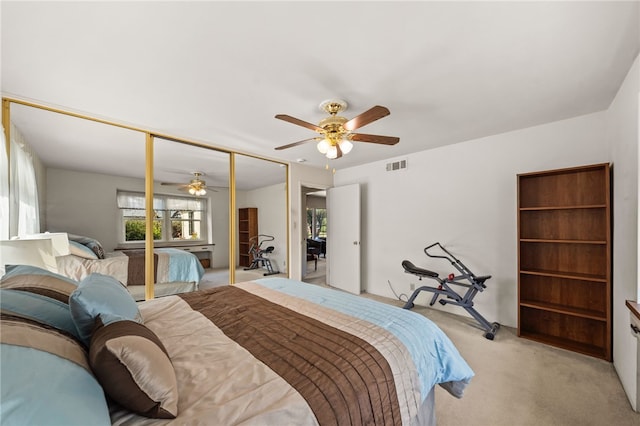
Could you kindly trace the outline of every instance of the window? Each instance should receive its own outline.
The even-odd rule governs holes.
[[[201,198],[182,197],[169,195],[161,195],[155,194],[153,202],[154,213],[153,224],[153,238],[155,242],[202,241],[206,239],[206,222],[202,219],[206,217],[206,200]],[[117,196],[118,207],[121,214],[122,229],[120,243],[144,242],[146,236],[146,224],[145,193],[118,191]]]
[[[307,208],[307,237],[310,238],[314,238],[314,239],[319,237],[326,238],[326,232],[327,220],[326,209],[322,208]]]

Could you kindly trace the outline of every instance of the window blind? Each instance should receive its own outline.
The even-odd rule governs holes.
[[[162,195],[155,195],[153,201],[153,210],[178,210],[201,211],[205,211],[205,200],[196,198],[170,196]],[[145,194],[125,191],[117,191],[117,206],[121,209],[143,210],[146,208],[145,201]]]

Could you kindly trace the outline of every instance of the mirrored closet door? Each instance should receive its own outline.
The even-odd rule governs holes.
[[[288,247],[287,168],[282,164],[245,155],[235,155],[236,190],[235,195],[236,219],[234,230],[237,241],[235,283],[268,276],[288,276]]]
[[[157,221],[162,224],[162,230],[157,231],[162,242],[158,241],[155,245],[174,247],[191,252],[197,256],[205,271],[200,284],[200,289],[230,283],[229,231],[230,227],[230,194],[229,153],[154,136],[154,197],[162,208],[157,210]]]
[[[11,177],[10,236],[40,232],[65,232],[94,239],[101,244],[105,252],[112,252],[119,247],[122,238],[117,200],[118,189],[144,192],[145,168],[145,134],[140,132],[19,104],[11,104]],[[31,189],[33,194],[25,194],[30,188],[29,164],[33,169],[36,184]],[[37,207],[35,212],[24,212],[25,205]],[[34,196],[37,202],[25,202],[25,197]],[[37,215],[37,221],[32,220],[33,215]]]
[[[288,276],[289,260],[287,165],[251,156],[232,153],[196,142],[155,134],[148,131],[75,113],[21,101],[3,99],[11,125],[9,218],[6,225],[9,236],[42,232],[62,232],[96,241],[105,253],[119,254],[144,249],[147,229],[151,229],[154,248],[173,248],[194,252],[204,270],[202,284],[204,288],[273,275]],[[252,207],[256,215],[256,231],[248,235],[244,215]],[[25,159],[29,160],[31,181],[24,181]],[[19,199],[28,196],[34,199],[26,210]],[[152,208],[147,203],[146,190],[153,187]],[[145,262],[147,270],[150,264],[148,258]],[[81,279],[82,274],[71,277]]]

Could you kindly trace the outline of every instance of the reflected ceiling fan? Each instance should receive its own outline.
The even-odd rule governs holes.
[[[384,117],[391,113],[385,106],[375,106],[351,119],[336,115],[347,108],[347,104],[344,100],[332,99],[321,102],[319,108],[331,115],[322,120],[316,125],[285,114],[277,114],[275,118],[313,130],[321,135],[274,148],[277,150],[281,150],[297,146],[310,141],[318,141],[317,149],[329,159],[336,159],[351,151],[353,145],[350,141],[364,142],[388,145],[396,145],[400,139],[396,137],[357,133],[353,131]]]
[[[192,195],[199,196],[206,195],[207,191],[207,187],[205,181],[201,179],[201,176],[205,176],[203,172],[193,172],[194,178],[187,183],[179,183],[161,182],[161,185],[172,186],[177,186],[179,190],[185,191]],[[210,191],[216,192],[214,189]]]

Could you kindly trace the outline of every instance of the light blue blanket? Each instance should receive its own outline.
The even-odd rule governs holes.
[[[427,318],[417,313],[344,292],[283,278],[274,277],[255,280],[260,285],[309,301],[357,318],[362,319],[377,325],[394,334],[408,349],[416,365],[421,385],[421,394],[423,400],[435,384],[449,384],[444,387],[456,396],[461,397],[462,391],[475,374],[459,353],[457,349],[443,331]]]
[[[187,282],[194,282],[199,283],[205,271],[197,257],[191,253],[183,250],[172,248],[155,248],[154,251],[160,253],[160,252],[169,254],[169,280],[172,282],[180,281]]]

